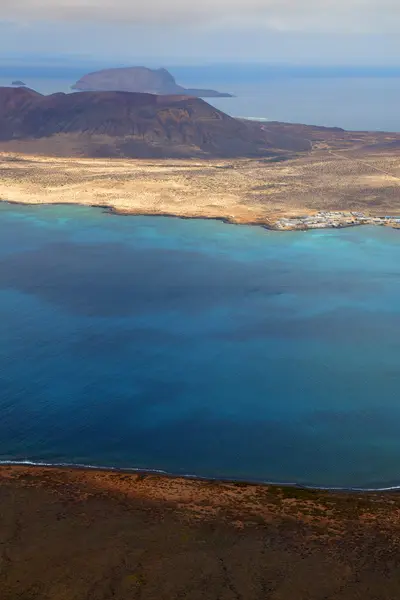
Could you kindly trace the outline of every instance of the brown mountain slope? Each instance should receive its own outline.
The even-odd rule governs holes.
[[[154,70],[144,67],[129,67],[127,68],[116,68],[106,69],[87,74],[80,79],[71,89],[82,91],[125,91],[145,93],[160,94],[189,95],[199,97],[229,97],[232,95],[207,89],[186,89],[176,83],[175,78],[164,68]]]
[[[370,131],[348,131],[338,127],[327,127],[292,123],[274,122],[270,121],[264,125],[270,134],[276,133],[281,136],[285,133],[290,136],[299,137],[310,140],[313,146],[314,150],[331,150],[341,149],[361,153],[372,151],[391,151],[400,148],[400,132]]]
[[[24,109],[28,104],[42,97],[40,94],[33,90],[23,87],[4,87],[0,89],[0,117],[8,111]]]
[[[18,121],[41,96],[41,95],[32,90],[25,88],[0,88],[0,140],[3,140],[12,138],[18,126]]]
[[[180,96],[162,96],[124,92],[88,92],[42,96],[28,89],[0,88],[0,133],[1,149],[7,149],[11,142],[18,143],[18,150],[24,151],[24,142],[29,141],[29,150],[61,155],[148,157],[179,157],[202,156],[228,157],[241,156],[269,156],[278,150],[305,151],[310,150],[310,142],[299,136],[269,132],[261,124],[236,120],[211,106],[199,98]]]

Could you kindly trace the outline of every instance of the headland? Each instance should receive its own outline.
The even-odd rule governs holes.
[[[0,515],[0,584],[4,600],[20,597],[61,599],[108,598],[176,599],[180,598],[243,599],[275,598],[280,600],[329,598],[347,600],[357,597],[391,599],[398,597],[400,590],[396,573],[400,565],[400,496],[396,493],[340,493],[294,488],[174,478],[151,474],[3,465],[0,469],[0,498],[2,509]]]

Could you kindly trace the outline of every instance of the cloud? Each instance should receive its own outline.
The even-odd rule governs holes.
[[[397,33],[400,25],[400,3],[396,0],[204,0],[192,2],[187,0],[0,0],[1,19],[17,22],[44,21],[60,21],[117,22],[139,25],[184,25],[243,28],[253,28],[280,31],[312,31]]]

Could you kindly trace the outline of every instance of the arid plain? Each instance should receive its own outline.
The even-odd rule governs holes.
[[[235,223],[253,223],[273,227],[278,218],[313,214],[319,211],[362,211],[366,216],[400,215],[400,143],[398,134],[366,134],[334,133],[315,128],[312,152],[279,154],[275,157],[259,159],[137,159],[61,157],[38,154],[39,140],[33,143],[34,154],[27,154],[30,142],[24,142],[24,155],[18,151],[18,142],[7,146],[0,156],[0,198],[8,201],[34,204],[51,203],[72,203],[110,207],[121,213],[162,215],[173,215],[184,217],[220,218]],[[306,133],[311,136],[313,127]]]

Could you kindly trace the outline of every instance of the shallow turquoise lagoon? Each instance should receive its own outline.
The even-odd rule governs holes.
[[[255,227],[225,225],[221,222],[154,217],[123,217],[84,207],[27,207],[0,203],[0,460],[158,469],[173,473],[341,487],[382,487],[400,484],[400,231],[383,228],[361,228],[307,232],[279,233]]]

